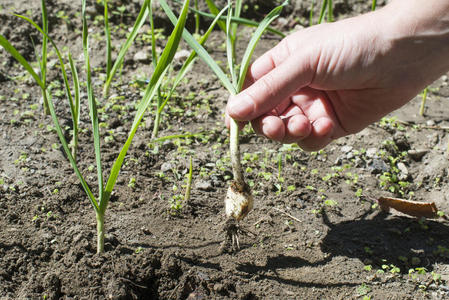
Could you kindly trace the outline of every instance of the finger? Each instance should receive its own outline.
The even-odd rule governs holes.
[[[314,63],[313,54],[308,51],[307,51],[287,57],[284,61],[272,69],[239,94],[230,98],[228,102],[227,109],[228,114],[233,118],[242,121],[252,120],[268,112],[278,105],[300,88],[306,86],[311,82],[314,75]],[[257,67],[255,73],[263,73],[264,67],[268,69],[267,64],[262,67]],[[256,74],[251,76],[258,76]]]
[[[273,48],[266,52],[260,57],[254,61],[248,71],[249,77],[255,82],[263,76],[278,66],[283,62],[291,55],[293,49],[293,43],[289,41],[291,40],[291,35],[285,38]]]
[[[334,139],[345,134],[337,118],[333,107],[326,93],[310,88],[306,87],[297,92],[294,96],[291,97],[293,107],[296,105],[304,114],[309,120],[311,124],[311,133],[305,138],[299,141],[298,145],[306,151],[313,151],[321,149],[328,144]]]
[[[318,119],[312,123],[312,131],[310,135],[302,140],[298,141],[298,145],[305,151],[315,151],[324,148],[328,144],[334,140],[334,136],[335,126],[334,122],[328,118],[324,117]]]
[[[245,89],[250,86],[256,81],[266,74],[279,65],[286,59],[290,56],[291,50],[293,43],[288,41],[290,41],[292,36],[288,36],[275,46],[258,58],[251,64],[249,68],[244,82],[243,89]]]
[[[308,137],[312,132],[312,126],[309,119],[305,115],[301,114],[296,114],[283,120],[285,128],[285,135],[282,141],[284,143],[291,143],[298,142],[303,139]]]
[[[230,128],[230,123],[231,119],[227,113],[225,115],[225,124],[228,129]],[[242,130],[247,123],[248,122],[237,122],[240,130]]]
[[[319,119],[323,118],[328,119],[333,123],[334,127],[334,131],[335,137],[339,137],[347,134],[341,126],[336,114],[333,106],[327,94],[327,93],[307,87],[305,87],[299,91],[293,96],[291,98],[292,104],[298,106],[301,110],[308,118],[312,124]],[[317,128],[318,132],[325,129]]]
[[[280,117],[271,115],[265,115],[251,122],[254,130],[257,134],[263,135],[270,139],[281,142],[285,136],[285,126],[283,122]]]

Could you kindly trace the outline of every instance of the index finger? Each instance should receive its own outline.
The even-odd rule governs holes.
[[[274,108],[296,91],[302,87],[308,85],[312,80],[314,73],[312,54],[307,50],[299,52],[291,53],[291,47],[288,39],[284,39],[280,44],[266,53],[252,64],[248,73],[247,88],[237,95],[229,98],[227,109],[228,114],[233,118],[240,121],[246,121],[254,119],[268,112]]]

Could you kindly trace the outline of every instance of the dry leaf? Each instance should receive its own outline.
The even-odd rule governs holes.
[[[438,213],[437,215],[438,210],[434,202],[420,202],[407,200],[403,199],[383,197],[381,197],[377,200],[381,209],[387,212],[392,208],[402,213],[406,214],[410,216],[418,217],[433,218],[438,218]]]

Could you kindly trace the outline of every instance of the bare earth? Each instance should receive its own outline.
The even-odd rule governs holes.
[[[380,211],[374,200],[381,196],[408,198],[418,201],[434,201],[440,211],[448,212],[448,160],[449,92],[447,75],[430,86],[425,117],[418,116],[420,97],[357,135],[338,140],[318,153],[306,153],[297,148],[273,143],[246,130],[242,137],[243,163],[256,198],[255,208],[241,224],[250,233],[240,238],[241,250],[236,253],[222,253],[219,246],[224,239],[223,224],[225,220],[223,202],[231,174],[228,150],[228,136],[222,120],[227,93],[201,61],[196,64],[165,111],[159,137],[187,133],[196,135],[159,142],[156,150],[150,143],[153,113],[149,112],[133,143],[119,177],[106,217],[106,254],[96,255],[95,214],[60,146],[50,117],[42,115],[40,90],[4,50],[0,52],[0,215],[0,299],[364,299],[442,299],[449,296],[449,225],[444,219],[418,220],[393,211],[388,214]],[[91,7],[91,53],[102,124],[102,156],[107,174],[126,138],[143,87],[138,84],[151,76],[151,61],[136,61],[136,52],[151,50],[142,34],[130,50],[122,72],[113,88],[110,99],[101,99],[101,90],[104,71],[104,40],[99,7]],[[9,13],[15,11],[40,21],[40,1],[3,1],[0,16],[0,33],[9,39],[26,58],[34,60],[32,37],[39,49],[40,37],[32,27]],[[81,77],[85,81],[81,52],[79,1],[49,1],[50,34],[62,49],[66,45],[74,54]],[[86,95],[83,91],[79,167],[92,188],[96,190],[96,172]],[[116,53],[139,9],[138,1],[111,1],[113,36]],[[307,25],[310,2],[293,1],[276,27],[286,33],[299,24]],[[70,126],[70,116],[57,66],[55,54],[50,56],[49,80],[61,93],[54,98],[63,125]],[[337,0],[335,10],[338,19],[369,10],[370,3],[351,0],[347,4]],[[175,209],[174,197],[183,194],[190,156],[193,160],[192,198]],[[207,46],[216,59],[225,62],[222,33],[215,31]],[[257,56],[279,41],[279,37],[267,34],[257,49]],[[262,1],[258,11],[248,10],[245,16],[258,19],[270,5]],[[252,30],[241,29],[242,48]],[[168,23],[159,12],[156,25],[166,27]],[[125,4],[126,11],[121,15],[117,8]],[[158,47],[164,47],[165,38],[158,39]],[[422,151],[422,157],[412,152]]]

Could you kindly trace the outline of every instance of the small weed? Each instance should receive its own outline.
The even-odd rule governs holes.
[[[357,294],[360,296],[364,296],[368,294],[371,290],[371,288],[367,285],[365,284],[367,283],[362,283],[361,285],[357,287]]]
[[[132,177],[129,179],[128,186],[129,187],[133,189],[136,187],[136,179],[133,177]]]
[[[372,265],[365,265],[363,269],[365,270],[363,271],[368,271],[366,272],[372,271]]]

